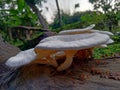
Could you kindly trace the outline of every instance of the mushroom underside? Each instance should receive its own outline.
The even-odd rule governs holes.
[[[71,50],[57,51],[51,54],[51,52],[47,54],[47,57],[41,59],[40,57],[39,59],[39,54],[37,54],[37,59],[32,62],[42,64],[51,65],[56,68],[57,71],[62,71],[67,69],[72,65],[74,57],[75,59],[76,57],[75,63],[76,61],[80,63],[82,60],[84,62],[85,59],[85,62],[93,57],[92,55],[93,53],[93,48],[87,48],[89,49],[75,50]],[[40,53],[43,53],[41,52],[40,51],[39,49],[39,52]],[[58,63],[61,61],[63,63]],[[41,55],[40,56],[41,58]]]

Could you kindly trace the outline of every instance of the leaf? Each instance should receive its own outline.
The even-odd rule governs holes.
[[[17,0],[18,8],[19,11],[22,11],[24,8],[25,4],[24,0]]]
[[[12,14],[17,15],[18,13],[18,11],[14,9],[10,9],[10,14]]]

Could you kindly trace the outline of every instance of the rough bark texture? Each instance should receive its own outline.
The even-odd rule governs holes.
[[[3,40],[2,36],[0,34],[0,62],[1,62],[9,58],[10,57],[11,57],[17,54],[20,50],[20,49],[12,45],[11,45],[7,42]]]

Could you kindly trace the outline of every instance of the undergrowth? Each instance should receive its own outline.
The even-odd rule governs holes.
[[[109,47],[103,48],[95,48],[94,51],[94,58],[99,58],[110,57],[117,56],[115,55],[120,54],[120,44],[116,43],[118,44],[112,44],[107,46]]]

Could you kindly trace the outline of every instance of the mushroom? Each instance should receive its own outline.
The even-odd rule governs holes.
[[[66,30],[64,30],[60,32],[59,31],[59,35],[66,35],[77,34],[90,33],[97,33],[106,34],[110,36],[112,36],[114,34],[108,31],[96,30],[92,29],[95,27],[95,24],[93,24],[87,27],[88,28],[80,29]],[[113,43],[113,40],[111,38],[106,44],[98,46],[101,47],[107,47],[107,44],[109,44]]]
[[[6,65],[10,67],[20,67],[20,66],[28,64],[33,61],[36,57],[36,55],[34,51],[34,48],[31,49],[19,52],[17,55],[10,58],[6,61]]]
[[[68,34],[77,34],[90,32],[90,30],[92,30],[95,26],[95,24],[93,24],[85,28],[81,29],[76,29],[68,30],[64,30],[58,33],[61,34],[63,35],[64,33],[65,35]]]
[[[7,60],[5,64],[10,67],[18,67],[31,63],[37,63],[51,65],[55,67],[59,66],[58,65],[56,61],[49,57],[49,55],[52,54],[50,53],[55,51],[49,51],[45,50],[47,51],[42,51],[40,60],[39,58],[38,58],[36,53],[34,52],[34,48],[31,49],[30,49],[23,51],[19,52],[17,55],[12,57]]]
[[[90,27],[83,29],[72,30],[65,32],[61,33],[58,35],[48,37],[40,41],[40,43],[34,48],[29,50],[23,51],[19,53],[15,56],[10,58],[5,64],[11,67],[19,67],[23,65],[25,65],[31,63],[37,63],[51,65],[57,68],[57,71],[62,71],[70,67],[73,61],[73,58],[76,53],[80,50],[92,48],[100,46],[105,46],[110,43],[112,42],[112,41],[109,36],[109,34],[104,34],[100,32],[96,31],[96,32],[90,30],[95,26],[93,25],[90,26]],[[58,55],[58,58],[62,56],[63,55],[66,55],[66,60],[61,64],[59,66],[56,60],[57,60],[57,55]],[[60,52],[63,51],[62,55],[60,55],[56,53],[58,53]]]
[[[110,39],[110,37],[108,35],[96,33],[85,33],[83,34],[66,35],[58,35],[50,37],[47,38],[42,40],[35,48],[36,55],[37,53],[39,58],[40,53],[43,53],[42,52],[41,50],[51,50],[49,51],[54,50],[56,50],[56,52],[62,51],[61,50],[65,52],[66,56],[66,59],[64,63],[59,66],[58,65],[57,71],[61,71],[66,69],[71,65],[73,61],[73,57],[76,53],[79,50],[88,48],[95,47],[105,44],[107,44],[107,43]],[[40,50],[40,52],[39,51]]]

